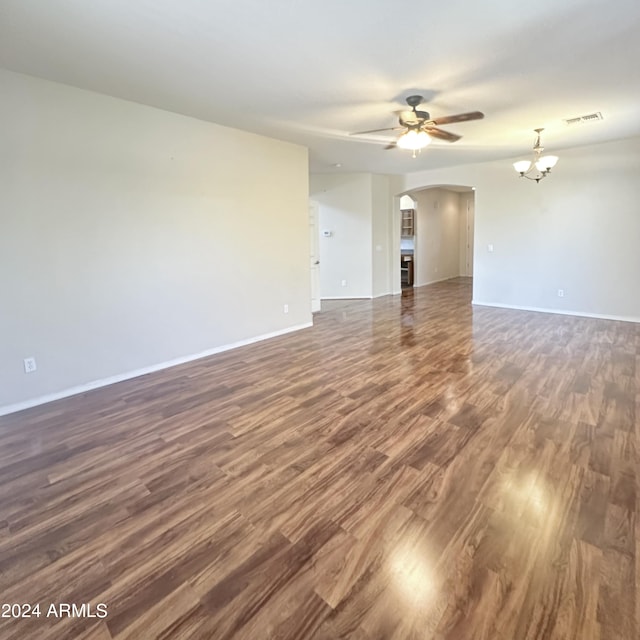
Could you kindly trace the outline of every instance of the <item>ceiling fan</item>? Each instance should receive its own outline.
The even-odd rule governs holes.
[[[439,125],[482,119],[485,115],[481,112],[476,111],[432,119],[428,112],[416,110],[423,101],[423,96],[413,95],[405,99],[411,110],[401,112],[399,116],[399,127],[394,127],[357,132],[349,135],[361,135],[386,131],[395,131],[404,130],[397,141],[387,146],[386,149],[398,147],[412,150],[415,158],[416,153],[430,143],[432,138],[454,143],[462,137],[439,128]]]

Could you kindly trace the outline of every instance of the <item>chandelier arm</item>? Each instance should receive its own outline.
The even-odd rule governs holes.
[[[520,177],[523,177],[529,180],[535,181],[538,182],[547,176],[547,172],[539,173],[541,174],[537,177],[532,177],[528,175],[525,173],[520,174]]]

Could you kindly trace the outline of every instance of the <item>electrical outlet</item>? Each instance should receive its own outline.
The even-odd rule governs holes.
[[[558,297],[564,297],[564,290],[562,289],[558,289],[557,294]]]
[[[342,280],[341,282],[341,286],[344,287],[348,286],[347,285],[347,280]]]
[[[487,247],[488,252],[493,252],[494,250],[494,245],[492,244],[488,244]]]
[[[31,357],[27,358],[25,358],[23,362],[24,364],[24,372],[27,373],[31,373],[36,371],[37,367],[35,358]]]
[[[284,304],[283,308],[283,312],[286,314],[289,313],[289,306],[288,304]]]

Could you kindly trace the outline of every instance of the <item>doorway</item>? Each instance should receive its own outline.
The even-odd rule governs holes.
[[[418,287],[453,278],[473,276],[474,216],[475,206],[475,190],[472,186],[454,185],[434,185],[413,190],[399,198],[401,236],[400,240],[401,282],[401,290],[405,291],[409,285],[406,277],[405,260],[410,259],[413,269],[413,287]],[[413,235],[405,234],[405,228],[411,227],[403,221],[409,208],[413,211]]]
[[[415,246],[416,224],[416,202],[410,195],[403,195],[400,199],[401,221],[400,252],[400,282],[402,291],[413,288],[415,280],[415,271],[416,257]]]

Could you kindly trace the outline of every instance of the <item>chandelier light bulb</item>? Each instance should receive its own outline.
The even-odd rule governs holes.
[[[531,165],[531,161],[526,160],[522,160],[514,163],[513,165],[516,171],[520,173],[525,173],[530,169]]]
[[[558,160],[557,156],[548,155],[550,156],[544,156],[540,158],[539,163],[545,168],[543,169],[549,170],[553,168],[556,164]]]

